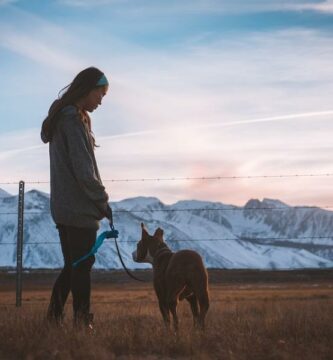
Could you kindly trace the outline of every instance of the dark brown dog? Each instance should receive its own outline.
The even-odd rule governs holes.
[[[133,260],[137,262],[150,262],[153,266],[153,274],[154,288],[159,301],[159,305],[166,327],[170,326],[170,311],[173,317],[175,331],[178,330],[177,304],[179,300],[186,299],[190,303],[194,321],[194,325],[204,329],[204,325],[205,317],[209,307],[208,280],[208,276],[201,257],[197,252],[190,250],[182,250],[175,253],[170,250],[163,239],[163,230],[158,228],[153,236],[150,235],[142,222],[142,237],[137,246],[137,250],[133,252]]]

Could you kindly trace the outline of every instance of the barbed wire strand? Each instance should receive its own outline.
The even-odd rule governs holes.
[[[263,241],[261,242],[274,241],[292,241],[297,244],[301,244],[295,240],[312,240],[325,239],[329,239],[333,240],[333,235],[331,236],[312,236],[306,237],[306,236],[295,238],[297,237],[279,237],[249,238],[245,237],[241,238],[213,238],[191,239],[168,239],[168,243],[177,242],[199,242],[229,241],[252,242],[256,242]],[[39,242],[26,242],[22,245],[38,245],[51,244],[55,244],[59,245],[61,243],[58,241],[43,241]],[[119,240],[119,243],[137,243],[139,240]],[[2,242],[0,245],[16,245],[16,242]],[[331,246],[326,244],[305,243],[304,245],[316,245]],[[107,240],[107,242],[112,243],[112,240]]]
[[[234,176],[210,176],[188,177],[180,177],[142,178],[113,179],[102,179],[103,182],[127,182],[162,181],[176,181],[207,180],[220,180],[247,179],[270,178],[274,178],[311,177],[329,177],[333,176],[333,173],[320,173],[316,174],[287,174],[265,175],[256,175]],[[51,181],[42,181],[39,180],[35,181],[25,181],[25,184],[49,184]],[[19,181],[0,181],[0,185],[12,185],[19,184]]]
[[[210,211],[262,211],[266,210],[273,211],[279,211],[284,210],[282,211],[295,210],[308,210],[315,209],[319,210],[328,209],[333,209],[333,205],[329,205],[325,206],[296,206],[274,207],[245,207],[223,208],[195,208],[173,209],[158,209],[136,210],[113,210],[113,213],[138,213],[161,212],[187,212]],[[44,211],[24,211],[24,215],[39,214],[50,214],[49,209]],[[0,215],[16,215],[18,214],[17,210],[12,212],[0,212]]]

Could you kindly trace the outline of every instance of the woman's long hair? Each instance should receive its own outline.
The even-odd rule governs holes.
[[[89,92],[95,88],[97,83],[103,74],[103,72],[94,67],[89,67],[80,72],[69,85],[62,89],[59,93],[58,99],[53,102],[49,110],[48,115],[43,122],[42,127],[42,138],[45,143],[52,139],[53,133],[56,127],[57,119],[57,114],[65,107],[69,105],[74,105],[79,100],[89,94]],[[96,146],[91,127],[91,121],[89,116],[85,111],[83,121],[87,123],[93,145]]]

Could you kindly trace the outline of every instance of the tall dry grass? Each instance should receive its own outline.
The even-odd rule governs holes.
[[[46,323],[44,316],[47,304],[35,302],[29,306],[28,300],[45,299],[45,292],[31,292],[25,300],[24,306],[19,309],[9,306],[0,306],[0,359],[168,359],[300,359],[304,360],[325,359],[333,359],[333,308],[332,289],[318,289],[314,288],[248,289],[229,288],[214,286],[211,292],[212,303],[207,318],[207,328],[203,334],[192,329],[192,320],[189,308],[185,302],[179,305],[180,329],[178,336],[164,329],[154,294],[150,288],[99,290],[95,291],[93,299],[96,334],[91,334],[73,329],[72,325],[70,304],[66,309],[67,316],[63,328],[57,328]]]

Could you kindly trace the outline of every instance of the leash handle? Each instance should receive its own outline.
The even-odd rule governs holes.
[[[121,263],[124,269],[129,276],[134,279],[141,282],[144,282],[144,280],[138,278],[128,270],[122,258],[119,247],[118,246],[117,239],[119,235],[119,231],[115,229],[113,223],[113,215],[111,207],[110,207],[108,203],[106,213],[107,217],[109,220],[109,224],[111,231],[105,231],[101,234],[100,234],[92,248],[90,252],[73,263],[72,266],[75,267],[82,261],[91,256],[95,254],[100,246],[101,246],[105,238],[106,239],[113,238],[115,241],[115,243],[118,255]]]
[[[107,210],[106,214],[109,221],[110,227],[112,231],[114,230],[113,219],[113,214],[111,206],[108,203],[107,206]]]
[[[114,227],[113,220],[113,214],[111,206],[108,204],[107,212],[109,223],[109,224],[111,231],[108,232],[108,238],[112,238],[116,239],[118,237],[119,233]]]

